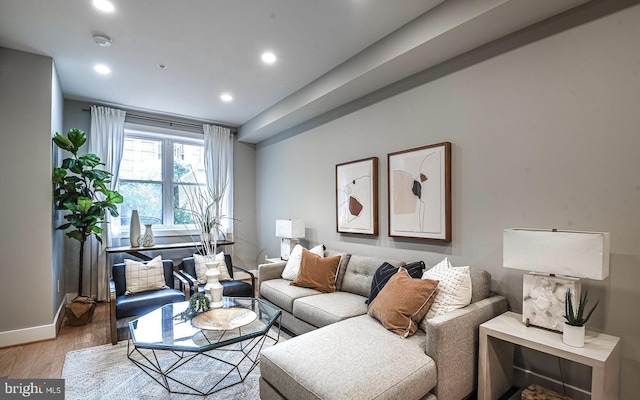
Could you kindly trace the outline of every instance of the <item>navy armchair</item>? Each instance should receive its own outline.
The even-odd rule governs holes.
[[[170,260],[163,260],[164,279],[166,284],[169,288],[142,292],[125,295],[126,287],[125,263],[115,264],[112,269],[112,278],[110,281],[110,327],[112,344],[117,344],[117,320],[124,318],[140,316],[152,311],[166,304],[184,301],[188,298],[188,290],[189,284],[186,279],[173,269],[173,262]],[[185,292],[176,289],[175,279],[179,279],[180,287],[184,288]]]
[[[255,289],[255,276],[250,272],[240,267],[233,266],[230,254],[224,254],[226,266],[230,276],[234,279],[234,270],[243,272],[250,275],[251,283],[238,280],[224,281],[219,281],[223,287],[223,296],[238,297],[254,297]],[[189,295],[197,292],[204,293],[204,285],[198,283],[196,276],[195,261],[193,257],[183,259],[179,267],[181,274],[186,278],[189,283],[187,286],[189,290]]]

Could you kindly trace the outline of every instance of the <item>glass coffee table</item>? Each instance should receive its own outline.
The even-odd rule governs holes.
[[[184,321],[174,317],[189,307],[189,301],[166,305],[143,316],[129,322],[130,338],[128,345],[128,358],[143,371],[169,392],[196,395],[207,395],[243,382],[258,364],[260,351],[268,338],[277,342],[280,336],[279,323],[270,333],[270,329],[281,316],[281,310],[259,299],[224,297],[223,308],[213,309],[191,320]]]

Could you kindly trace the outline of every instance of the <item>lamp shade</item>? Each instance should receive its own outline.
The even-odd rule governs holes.
[[[283,238],[301,238],[305,236],[305,228],[304,221],[299,219],[290,219],[286,220],[276,220],[276,232],[275,236]]]
[[[559,231],[510,228],[503,231],[503,267],[538,272],[599,280],[607,278],[609,271],[610,243],[610,234],[601,232]]]

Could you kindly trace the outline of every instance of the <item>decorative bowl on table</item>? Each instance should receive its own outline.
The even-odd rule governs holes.
[[[191,322],[194,327],[205,330],[223,331],[238,328],[249,324],[257,318],[257,314],[253,311],[245,308],[234,307],[232,308],[225,308],[213,309],[203,313],[193,318]]]

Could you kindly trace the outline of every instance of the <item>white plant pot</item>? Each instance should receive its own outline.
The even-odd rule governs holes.
[[[206,275],[207,279],[207,283],[204,288],[205,296],[209,299],[211,308],[219,308],[223,306],[222,297],[223,299],[223,287],[218,280],[220,273],[219,267],[219,263],[214,261],[215,262],[206,262],[207,270]]]
[[[574,347],[584,347],[585,333],[585,326],[573,326],[565,323],[563,333],[563,342],[568,345]]]

